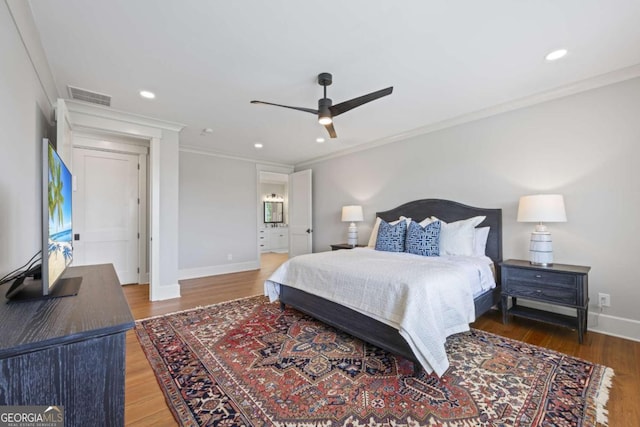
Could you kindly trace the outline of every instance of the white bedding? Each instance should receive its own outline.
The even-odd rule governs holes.
[[[475,320],[474,296],[495,287],[489,257],[427,257],[405,253],[380,252],[369,248],[355,248],[351,250],[332,251],[299,256],[289,260],[279,267],[265,283],[265,293],[273,303],[279,297],[279,283],[299,289],[345,306],[389,325],[399,330],[426,371],[442,375],[449,366],[444,344],[449,335],[469,330],[469,324]]]

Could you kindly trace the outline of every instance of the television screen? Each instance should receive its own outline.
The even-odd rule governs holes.
[[[47,171],[47,206],[46,225],[47,233],[43,233],[47,238],[47,245],[42,247],[47,249],[47,254],[43,253],[43,262],[47,263],[46,274],[43,268],[43,290],[46,294],[56,283],[66,268],[73,261],[72,232],[72,175],[51,144],[47,143],[47,160],[48,164]],[[43,232],[45,226],[43,222]]]
[[[61,277],[73,259],[72,206],[72,175],[56,151],[46,138],[44,139],[41,152],[42,176],[41,208],[42,214],[41,265],[27,270],[16,279],[6,294],[7,299],[11,301],[26,301],[35,299],[52,298],[77,295],[82,281],[82,277]]]

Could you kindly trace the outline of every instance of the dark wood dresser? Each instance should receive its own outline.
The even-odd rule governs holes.
[[[134,326],[134,320],[112,264],[91,266],[71,267],[65,273],[65,277],[83,276],[82,283],[77,296],[24,302],[0,302],[0,405],[41,405],[64,406],[65,426],[124,426],[125,333]]]

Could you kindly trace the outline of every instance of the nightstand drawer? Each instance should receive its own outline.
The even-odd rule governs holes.
[[[524,269],[510,268],[508,270],[507,277],[510,281],[514,281],[523,283],[540,284],[553,284],[569,286],[575,288],[576,284],[576,276],[572,274],[566,274],[550,271],[532,270]]]
[[[559,286],[529,283],[524,283],[507,279],[505,292],[507,292],[510,296],[519,297],[551,302],[561,304],[565,304],[575,306],[578,302],[577,290],[575,286]]]

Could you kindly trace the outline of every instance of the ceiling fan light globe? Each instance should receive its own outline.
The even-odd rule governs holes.
[[[322,125],[327,125],[332,123],[332,118],[328,116],[323,116],[325,117],[320,116],[322,117],[319,117],[318,122]]]

